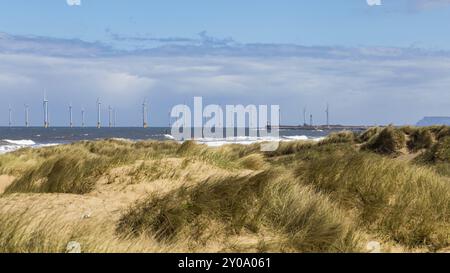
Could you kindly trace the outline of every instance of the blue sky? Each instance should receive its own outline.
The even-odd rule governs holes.
[[[426,0],[434,4],[423,5],[424,0],[384,0],[381,6],[369,6],[365,0],[347,0],[343,1],[329,0],[264,0],[260,1],[254,0],[239,1],[235,0],[168,0],[164,1],[152,0],[82,0],[81,6],[70,6],[63,0],[30,1],[26,0],[1,0],[2,7],[0,11],[0,30],[14,34],[47,36],[65,38],[77,38],[89,41],[104,41],[108,39],[107,30],[129,36],[180,37],[194,37],[200,32],[205,30],[217,37],[231,37],[243,43],[290,43],[306,45],[332,45],[355,46],[367,45],[388,46],[418,46],[430,48],[450,49],[450,37],[446,31],[449,22],[450,8],[445,4],[446,0]]]
[[[41,124],[40,101],[45,88],[52,103],[53,125],[67,125],[66,105],[72,102],[75,109],[87,108],[89,122],[94,125],[95,98],[101,96],[106,108],[109,103],[118,109],[120,125],[139,125],[139,105],[146,96],[151,102],[151,123],[156,126],[167,124],[167,112],[174,104],[191,101],[194,95],[202,95],[207,103],[241,103],[245,104],[272,103],[281,105],[283,123],[296,124],[302,120],[301,113],[305,105],[318,123],[325,122],[324,107],[328,101],[331,105],[333,123],[358,124],[414,123],[424,115],[449,115],[450,87],[450,0],[381,0],[381,5],[369,6],[366,0],[245,0],[177,0],[81,0],[80,5],[68,5],[66,0],[31,1],[27,0],[0,0],[0,94],[3,99],[0,103],[0,112],[7,113],[8,103],[15,109],[15,123],[21,126],[23,103],[32,105],[32,124]],[[0,125],[7,125],[7,114],[0,116]]]

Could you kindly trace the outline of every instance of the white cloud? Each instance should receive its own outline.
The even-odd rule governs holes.
[[[371,6],[378,6],[382,5],[382,1],[380,0],[366,0],[368,5]]]
[[[67,4],[70,6],[81,6],[81,0],[66,0]]]
[[[149,92],[155,84],[155,80],[150,78],[134,75],[127,72],[120,72],[100,71],[102,72],[98,73],[92,77],[92,80],[97,82],[98,89],[103,91],[104,95],[112,97],[119,98],[122,96],[129,96],[133,97],[143,95],[145,96],[145,92]]]
[[[167,109],[175,104],[190,100],[195,95],[202,95],[208,103],[268,103],[281,104],[284,119],[293,124],[300,119],[301,109],[306,104],[319,121],[324,118],[323,109],[326,102],[331,102],[334,122],[359,123],[395,123],[414,122],[426,115],[449,115],[450,111],[443,102],[450,101],[450,55],[445,52],[432,52],[414,49],[384,48],[328,48],[279,45],[246,45],[235,49],[231,47],[218,51],[200,47],[195,50],[179,48],[172,55],[160,50],[141,52],[115,53],[87,43],[73,43],[42,39],[7,39],[4,44],[0,35],[0,97],[4,98],[0,111],[11,101],[16,105],[34,104],[33,109],[40,109],[43,90],[47,90],[52,102],[53,119],[56,125],[66,122],[66,103],[71,102],[93,112],[96,98],[101,97],[105,105],[111,104],[120,108],[120,118],[133,125],[132,121],[139,121],[139,105],[145,96],[151,101],[153,123],[167,125]],[[37,50],[26,50],[31,44],[33,48],[40,48],[44,45],[58,52],[72,52],[67,55],[41,53]],[[16,42],[23,46],[19,52],[10,52]]]

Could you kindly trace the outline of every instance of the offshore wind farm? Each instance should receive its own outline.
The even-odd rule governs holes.
[[[153,126],[149,121],[151,114],[148,99],[144,98],[141,105],[136,105],[140,110],[140,120],[141,126],[135,127],[124,124],[117,125],[117,109],[111,105],[104,106],[100,97],[95,100],[95,123],[90,124],[86,122],[87,111],[83,105],[77,110],[72,103],[67,103],[66,126],[54,126],[51,121],[52,102],[46,93],[44,93],[41,110],[30,111],[29,104],[24,104],[24,123],[14,122],[13,116],[14,110],[12,106],[8,106],[8,127],[0,127],[1,138],[0,145],[0,153],[10,152],[25,147],[40,147],[72,143],[77,141],[86,140],[113,139],[125,139],[133,141],[146,140],[173,140],[174,138],[171,134],[171,127],[177,120],[171,116],[170,110],[167,117],[168,127]],[[238,129],[235,136],[209,138],[201,137],[194,138],[197,142],[206,144],[210,146],[219,146],[232,143],[239,144],[249,144],[272,139],[261,136],[258,132],[268,130],[277,130],[282,141],[288,141],[309,139],[318,141],[332,132],[345,129],[357,131],[365,129],[365,126],[346,126],[329,124],[330,110],[328,104],[325,111],[327,124],[321,125],[313,125],[312,114],[310,124],[290,125],[277,125],[268,123],[267,126],[259,127],[257,136],[250,134],[252,128],[248,127],[240,134]],[[42,124],[31,124],[29,120],[29,114],[42,117]],[[74,113],[79,113],[79,122],[75,122]],[[218,127],[226,126],[224,121],[219,121]],[[250,118],[251,113],[243,113]],[[205,119],[200,127],[204,125],[207,120]],[[305,110],[304,117],[305,121],[307,115]],[[278,114],[281,120],[281,110]],[[182,124],[185,125],[186,117]]]
[[[101,98],[97,98],[95,103],[96,107],[96,124],[90,126],[86,122],[86,112],[85,107],[81,106],[79,110],[80,115],[79,124],[74,123],[74,111],[77,112],[72,103],[68,103],[67,125],[54,126],[57,127],[67,127],[71,128],[78,127],[95,127],[101,129],[105,123],[107,128],[115,128],[117,125],[117,112],[116,108],[109,104],[105,110],[102,106]],[[277,126],[267,125],[267,127],[289,130],[299,129],[302,130],[340,130],[344,129],[353,130],[361,130],[366,129],[371,126],[363,125],[350,125],[330,124],[330,105],[326,104],[325,114],[326,120],[325,124],[315,124],[314,122],[313,115],[307,113],[306,107],[303,108],[303,123],[299,121],[298,124],[284,125],[281,120],[281,110],[279,110],[279,122]],[[13,122],[13,115],[14,109],[10,104],[8,107],[8,127],[40,127],[40,124],[30,124],[30,107],[28,104],[24,104],[24,118],[23,123],[17,121]],[[42,110],[41,114],[43,119],[42,128],[51,128],[50,114],[51,104],[45,91],[42,102]],[[141,107],[141,120],[142,128],[157,127],[159,126],[153,126],[149,123],[150,109],[148,100],[144,98]],[[173,118],[169,110],[168,119],[169,128],[171,127]],[[102,117],[103,117],[102,112],[107,112],[107,122],[103,122]],[[39,116],[36,110],[31,113],[35,116]],[[122,127],[133,127],[123,123]],[[252,126],[249,122],[246,126],[250,127]],[[309,123],[307,121],[309,117]]]

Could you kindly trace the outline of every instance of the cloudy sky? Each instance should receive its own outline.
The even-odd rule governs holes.
[[[17,0],[0,0],[0,126],[8,123],[8,104],[14,109],[14,122],[19,125],[23,124],[23,104],[30,104],[32,124],[41,125],[41,101],[45,89],[50,100],[52,125],[66,125],[68,118],[67,108],[69,103],[74,104],[75,122],[79,122],[79,112],[82,107],[86,109],[88,122],[95,125],[95,100],[101,97],[105,110],[110,105],[118,110],[118,125],[140,125],[140,105],[145,97],[149,99],[151,108],[150,122],[154,126],[167,125],[168,112],[175,104],[192,102],[193,96],[203,96],[206,103],[229,104],[281,104],[282,122],[286,124],[299,124],[302,120],[303,106],[314,115],[316,123],[324,123],[326,103],[330,103],[332,123],[351,124],[413,124],[426,115],[450,115],[450,0],[444,0],[309,0],[249,0],[245,1],[231,0],[132,0],[51,0],[39,1]]]

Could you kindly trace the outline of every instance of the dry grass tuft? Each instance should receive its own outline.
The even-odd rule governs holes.
[[[428,169],[413,167],[405,163],[367,153],[350,153],[343,155],[331,155],[300,166],[297,171],[298,175],[304,183],[314,186],[318,191],[331,194],[332,198],[348,209],[357,209],[361,220],[364,225],[375,232],[382,232],[396,241],[408,246],[430,246],[437,249],[448,245],[450,233],[450,186],[437,175]]]
[[[423,128],[424,129],[420,129],[416,130],[409,134],[409,139],[407,143],[408,149],[414,152],[424,149],[428,149],[433,145],[434,139],[433,135],[429,129]]]
[[[267,165],[265,161],[265,159],[263,155],[258,153],[256,153],[247,156],[239,160],[240,165],[247,169],[254,170],[259,170],[263,169],[268,166]]]
[[[361,143],[367,142],[371,139],[376,135],[380,133],[383,129],[379,127],[372,127],[365,131],[361,134],[358,137],[358,141]]]
[[[331,144],[342,143],[348,143],[352,144],[355,142],[356,138],[356,136],[354,132],[348,131],[344,131],[340,132],[334,133],[331,134],[319,143],[319,145]]]
[[[384,129],[370,138],[364,145],[363,143],[362,149],[372,151],[377,153],[390,155],[399,153],[400,150],[406,146],[406,139],[405,135],[402,131],[398,130],[391,126]]]
[[[336,252],[355,251],[359,250],[359,243],[356,229],[347,222],[343,213],[329,202],[326,198],[290,180],[280,179],[280,174],[275,171],[267,171],[243,177],[235,176],[210,179],[193,188],[181,188],[162,197],[153,197],[132,207],[120,220],[117,230],[120,234],[128,235],[155,235],[158,240],[164,242],[173,242],[187,237],[196,242],[204,240],[205,245],[215,234],[208,234],[211,223],[220,223],[222,232],[227,236],[249,233],[256,233],[268,229],[283,234],[282,239],[276,243],[277,251],[284,249],[291,249],[304,252]]]

